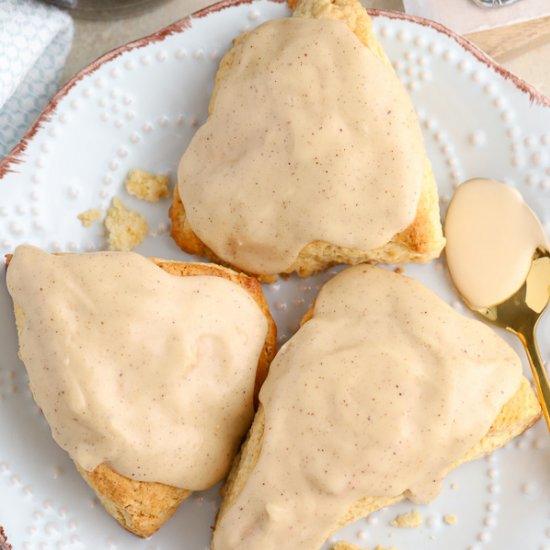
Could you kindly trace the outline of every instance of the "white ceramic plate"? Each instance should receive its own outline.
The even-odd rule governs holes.
[[[187,259],[166,234],[168,201],[152,206],[126,196],[121,185],[125,174],[132,166],[174,174],[177,162],[198,125],[203,122],[218,60],[235,36],[267,19],[288,15],[286,5],[266,0],[239,4],[231,0],[174,25],[163,32],[113,52],[89,67],[59,93],[25,139],[0,166],[0,254],[9,253],[18,243],[29,242],[49,250],[86,251],[104,247],[100,225],[84,230],[75,215],[91,207],[106,208],[112,196],[119,193],[125,202],[147,216],[153,232],[138,251],[146,255]],[[438,26],[398,14],[373,13],[375,28],[417,108],[437,178],[444,209],[455,184],[472,176],[492,176],[517,187],[550,230],[550,114],[549,101],[495,65],[472,46]],[[60,548],[81,549],[206,549],[218,502],[216,490],[194,495],[151,540],[142,541],[126,532],[103,510],[66,455],[51,439],[48,427],[29,395],[24,367],[18,359],[15,327],[2,271],[0,297],[0,519],[15,550]],[[370,549],[379,544],[405,550],[446,549],[540,550],[550,548],[550,438],[541,422],[532,430],[486,459],[458,468],[444,483],[442,494],[431,505],[418,507],[406,502],[377,513],[344,529],[333,540],[346,539]],[[327,275],[305,280],[291,278],[265,288],[284,341],[291,334]],[[441,260],[426,266],[407,266],[405,270],[461,310]],[[401,529],[388,526],[397,513],[418,508],[426,520],[420,529]],[[550,358],[549,316],[539,329],[543,357]],[[458,523],[449,527],[442,520],[443,514],[456,514]]]

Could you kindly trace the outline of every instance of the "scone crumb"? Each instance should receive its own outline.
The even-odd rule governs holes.
[[[104,223],[108,233],[108,246],[109,250],[118,251],[127,251],[133,249],[143,241],[149,230],[148,224],[145,218],[137,212],[127,208],[118,197],[114,197],[111,205],[107,213]]]
[[[84,227],[89,227],[95,222],[100,219],[102,215],[102,211],[96,208],[92,208],[80,213],[77,217],[81,222]]]
[[[404,269],[400,267],[396,267],[394,270],[395,273],[400,274],[404,273]]]
[[[406,513],[397,515],[395,519],[390,523],[390,525],[402,528],[417,528],[421,525],[423,521],[423,517],[421,513],[416,510],[412,510],[411,512]]]
[[[358,546],[354,544],[342,541],[338,541],[332,548],[332,550],[360,550],[362,549]]]
[[[443,521],[448,525],[453,525],[457,523],[457,516],[453,514],[445,514],[443,517]]]
[[[170,196],[169,185],[170,187],[170,179],[169,175],[163,174],[153,174],[144,170],[138,169],[134,169],[129,171],[124,183],[128,193],[141,199],[150,202],[158,202],[161,198]]]
[[[450,485],[451,490],[456,490],[458,488],[458,484],[456,482],[452,482]]]

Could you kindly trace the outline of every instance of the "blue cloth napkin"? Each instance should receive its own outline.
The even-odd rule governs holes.
[[[0,0],[0,158],[4,157],[17,143],[55,92],[72,43],[73,31],[73,23],[70,16],[57,8],[40,3],[35,0]]]

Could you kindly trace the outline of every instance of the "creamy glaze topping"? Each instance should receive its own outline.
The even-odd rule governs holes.
[[[199,237],[221,258],[253,273],[278,273],[290,268],[302,248],[310,242],[321,240],[340,246],[368,250],[383,246],[415,219],[423,175],[424,149],[423,140],[411,101],[392,69],[363,46],[346,24],[340,21],[295,18],[269,21],[248,34],[234,48],[231,66],[220,80],[212,114],[199,130],[181,160],[178,173],[179,189],[190,225]]]
[[[314,314],[279,352],[271,366],[270,373],[259,395],[265,414],[265,430],[259,459],[239,496],[222,516],[214,534],[214,550],[279,550],[317,550],[353,504],[363,497],[395,497],[408,490],[416,501],[426,501],[438,494],[439,482],[450,466],[483,438],[503,405],[515,394],[521,379],[521,361],[514,351],[490,329],[479,322],[461,316],[422,285],[406,277],[372,266],[357,266],[343,272],[324,285],[315,303]]]
[[[107,463],[117,472],[136,480],[161,482],[188,489],[205,489],[224,477],[253,415],[253,392],[257,363],[266,336],[267,322],[261,310],[248,293],[236,284],[216,276],[178,277],[167,273],[147,259],[132,253],[102,253],[54,256],[28,245],[16,249],[7,273],[8,290],[21,314],[19,321],[20,353],[28,372],[32,394],[48,421],[55,439],[85,470],[92,470],[101,463]]]
[[[518,191],[503,183],[488,179],[479,178],[467,181],[458,187],[449,206],[445,221],[446,251],[447,262],[453,280],[458,290],[473,307],[489,307],[503,302],[517,291],[525,280],[531,266],[533,255],[537,247],[550,248],[549,241],[541,224],[534,213],[525,202]]]

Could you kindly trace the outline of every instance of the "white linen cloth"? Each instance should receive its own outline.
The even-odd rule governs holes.
[[[550,0],[522,0],[509,6],[491,9],[478,7],[470,0],[402,0],[406,13],[416,15],[439,22],[460,34],[497,27],[545,16],[550,14]]]
[[[70,16],[57,8],[43,4],[35,0],[0,0],[0,158],[6,155],[24,134],[56,90],[72,42],[73,32],[73,23]]]

